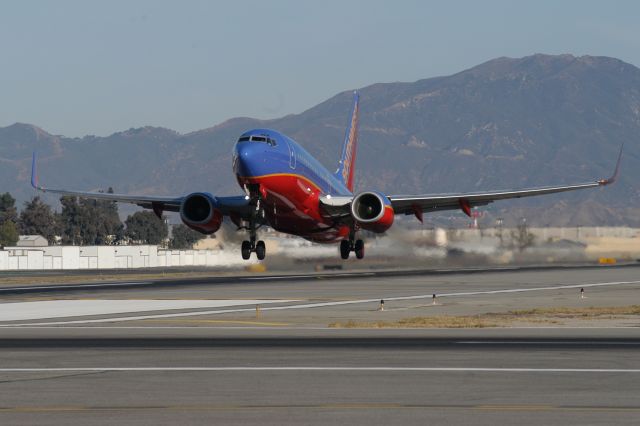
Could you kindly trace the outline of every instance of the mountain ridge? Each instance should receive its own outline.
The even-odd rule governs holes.
[[[496,58],[454,74],[409,82],[377,83],[361,88],[361,133],[356,174],[357,189],[377,189],[389,193],[435,193],[503,189],[594,180],[610,176],[620,144],[626,142],[620,182],[612,188],[488,205],[489,214],[509,218],[509,210],[532,213],[530,223],[571,225],[622,224],[640,226],[640,194],[635,184],[640,178],[640,147],[634,138],[640,132],[640,69],[610,57],[537,54],[521,58]],[[9,165],[0,171],[1,191],[11,191],[21,202],[33,195],[28,184],[31,151],[38,150],[41,158],[41,178],[46,185],[82,189],[114,187],[118,192],[169,195],[201,190],[222,194],[240,193],[231,170],[231,149],[239,134],[252,127],[270,127],[293,137],[332,171],[338,160],[351,102],[351,91],[344,91],[300,113],[269,120],[236,117],[207,128],[181,134],[165,127],[147,126],[120,131],[104,137],[88,135],[78,139],[52,135],[37,126],[22,123],[0,128],[0,164]],[[465,223],[463,215],[439,214],[446,223]],[[570,210],[585,208],[578,216]]]

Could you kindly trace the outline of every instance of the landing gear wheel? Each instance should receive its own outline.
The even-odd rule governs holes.
[[[349,258],[350,250],[351,252],[350,242],[347,240],[342,240],[340,243],[340,252],[341,258],[345,260]]]
[[[354,249],[356,256],[357,259],[363,259],[365,254],[365,248],[363,240],[357,240],[355,243]]]
[[[242,257],[244,260],[248,260],[250,258],[252,250],[250,241],[246,240],[242,242],[241,251]]]
[[[259,240],[256,245],[255,250],[257,257],[259,260],[263,260],[265,258],[266,254],[266,249],[264,241]]]

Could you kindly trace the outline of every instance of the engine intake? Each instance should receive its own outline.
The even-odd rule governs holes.
[[[394,220],[394,211],[387,197],[383,194],[376,192],[362,192],[354,197],[351,204],[351,212],[353,217],[360,225],[363,228],[370,231],[380,233],[384,232],[390,228]]]
[[[209,194],[205,193],[194,193],[187,196],[183,201],[180,208],[180,215],[184,224],[197,231],[206,234],[211,234],[216,232],[220,228],[223,218],[223,216],[218,207],[217,199]]]

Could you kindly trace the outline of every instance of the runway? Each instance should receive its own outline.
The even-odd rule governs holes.
[[[331,321],[353,319],[391,319],[419,315],[460,315],[530,307],[569,305],[621,306],[639,302],[640,278],[635,267],[560,271],[509,271],[480,274],[460,274],[265,280],[249,284],[232,281],[208,286],[207,282],[154,288],[81,290],[6,296],[5,304],[44,302],[75,303],[107,301],[109,306],[127,301],[126,311],[36,319],[15,319],[1,323],[0,334],[0,423],[5,424],[248,424],[454,424],[636,424],[640,413],[640,346],[639,319],[630,317],[612,327],[609,323],[562,326],[544,323],[521,328],[453,329],[339,329],[326,327]],[[387,298],[385,311],[378,311],[379,296]],[[255,301],[271,301],[263,304],[259,316],[255,311]],[[428,296],[435,291],[441,296],[434,306]],[[584,286],[587,299],[580,299],[578,286]],[[162,307],[149,305],[148,300],[162,301]],[[185,305],[199,300],[203,306]]]

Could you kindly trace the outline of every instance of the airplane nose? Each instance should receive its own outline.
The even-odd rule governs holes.
[[[259,156],[259,144],[251,142],[241,142],[236,145],[236,174],[243,176],[253,176],[254,172],[252,164],[255,164],[256,160]]]

